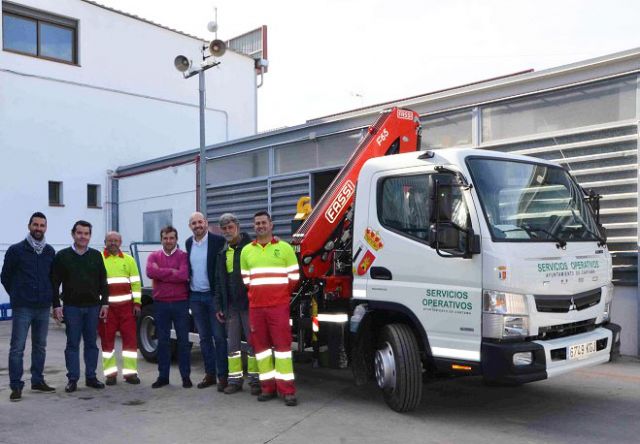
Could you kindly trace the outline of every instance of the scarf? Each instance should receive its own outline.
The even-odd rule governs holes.
[[[40,255],[44,249],[46,245],[46,241],[44,237],[39,241],[35,239],[34,239],[29,233],[26,238],[26,239],[38,255]]]

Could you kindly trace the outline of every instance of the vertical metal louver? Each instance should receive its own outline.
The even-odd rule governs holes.
[[[274,224],[274,234],[287,241],[291,239],[291,222],[296,212],[296,205],[299,198],[303,196],[308,196],[310,192],[309,177],[308,173],[300,176],[284,178],[274,178],[270,179],[270,210]]]
[[[219,217],[226,212],[234,213],[240,219],[241,230],[253,233],[253,216],[257,211],[268,209],[269,195],[267,179],[262,180],[250,181],[238,184],[216,187],[209,187],[207,191],[207,218],[213,223],[217,224]]]

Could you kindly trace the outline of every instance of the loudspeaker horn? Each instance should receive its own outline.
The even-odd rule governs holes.
[[[226,45],[222,40],[216,39],[211,42],[209,46],[210,53],[215,57],[221,57],[226,51]]]
[[[191,61],[186,57],[182,55],[179,55],[175,57],[174,61],[174,65],[177,70],[181,72],[185,72],[189,70],[191,66]]]

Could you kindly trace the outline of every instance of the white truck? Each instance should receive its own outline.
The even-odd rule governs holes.
[[[610,321],[613,294],[611,257],[599,218],[598,196],[586,194],[567,170],[550,161],[474,149],[418,151],[420,135],[418,115],[409,110],[394,108],[383,113],[311,213],[306,215],[292,238],[301,264],[301,287],[292,299],[292,323],[299,350],[326,345],[336,353],[347,357],[358,385],[374,377],[391,409],[402,412],[414,409],[420,403],[423,382],[442,375],[481,375],[488,383],[514,385],[541,380],[583,367],[607,362],[619,350],[620,327]]]

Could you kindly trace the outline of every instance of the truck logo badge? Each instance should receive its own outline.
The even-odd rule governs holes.
[[[378,231],[376,231],[369,227],[367,227],[365,231],[364,238],[368,245],[370,245],[373,249],[377,251],[383,248],[384,244],[382,239]]]
[[[398,119],[409,120],[413,120],[413,112],[409,111],[410,110],[398,109],[397,112],[397,117]]]
[[[577,306],[576,305],[573,296],[570,301],[569,311],[575,311],[577,310]]]
[[[376,256],[369,250],[368,249],[366,253],[363,257],[357,267],[357,274],[361,276],[367,273],[368,269],[369,269],[376,258]]]
[[[503,281],[507,279],[507,267],[505,266],[498,266],[496,269],[498,273],[498,279],[503,280]]]
[[[336,196],[333,201],[329,206],[325,213],[325,217],[330,223],[334,222],[345,207],[350,197],[354,194],[355,186],[351,180],[348,180]]]

